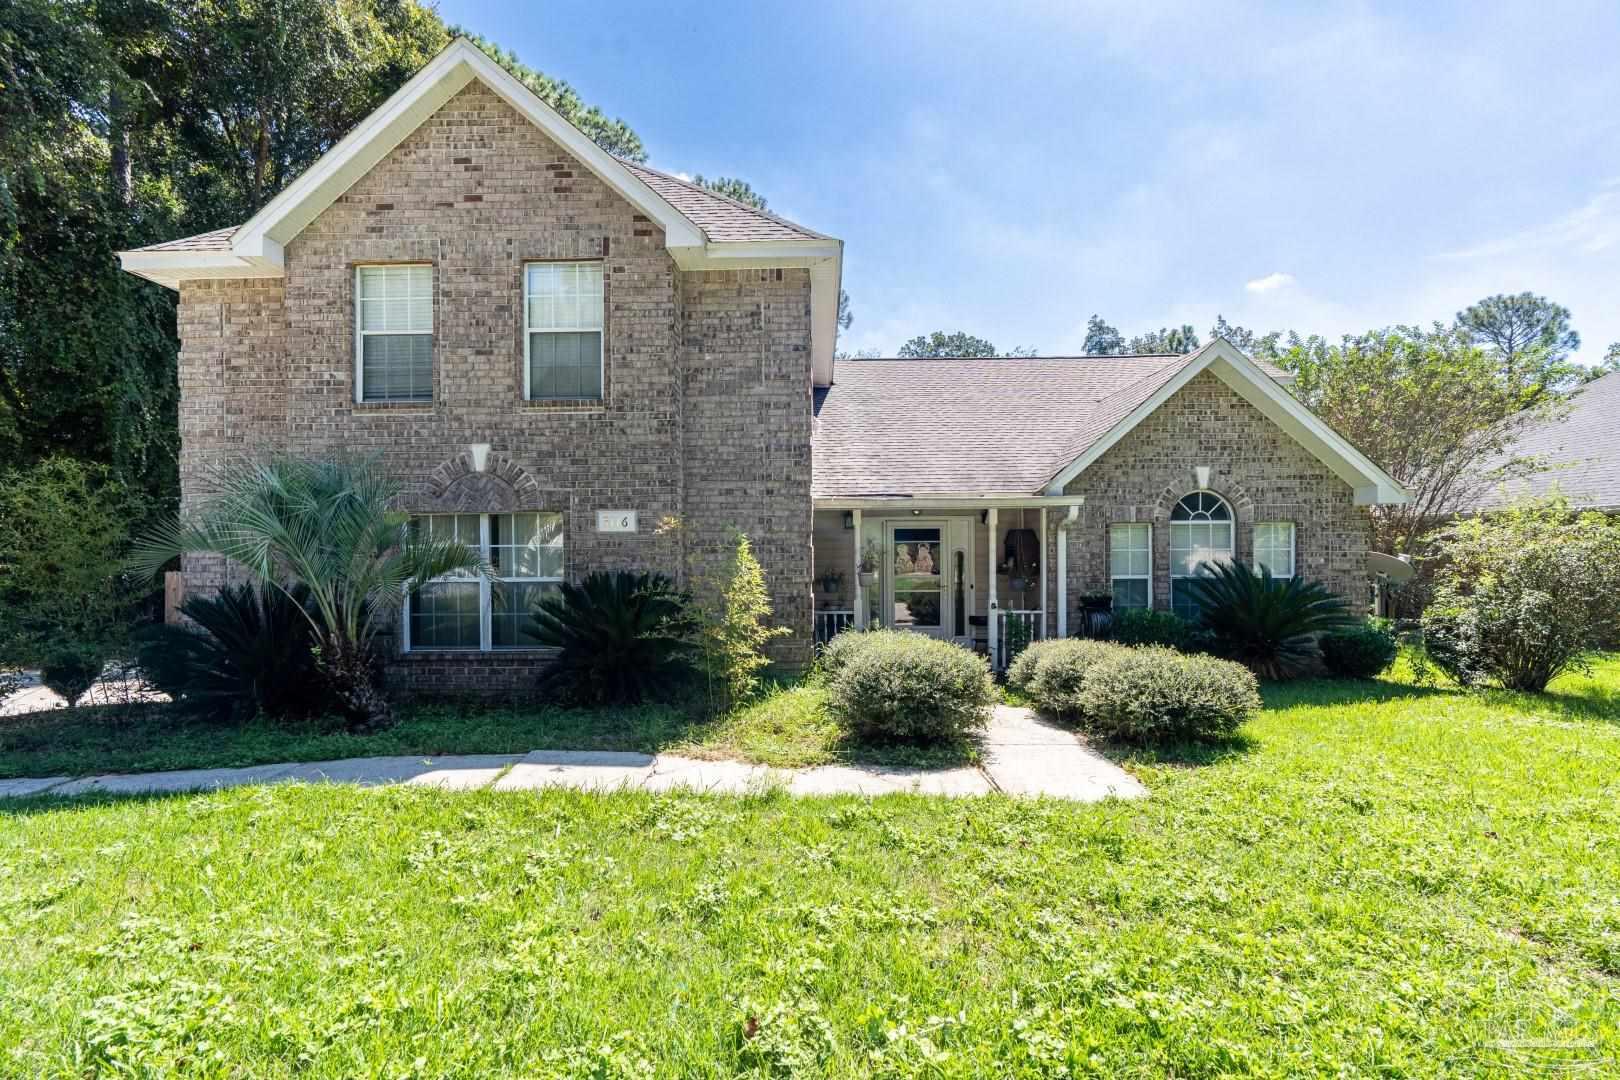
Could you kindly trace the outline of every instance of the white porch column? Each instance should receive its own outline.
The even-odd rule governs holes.
[[[997,509],[993,506],[987,509],[987,626],[992,668],[998,671],[1001,646],[997,615],[997,580],[996,576],[997,526]]]
[[[1077,521],[1079,506],[1071,505],[1064,517],[1059,520],[1057,527],[1057,635],[1061,638],[1068,637],[1067,563],[1068,529]]]
[[[864,591],[860,576],[860,565],[863,545],[862,540],[863,531],[862,510],[856,507],[852,510],[853,532],[853,566],[855,573],[854,602],[854,625],[859,631],[867,628],[867,606]]]
[[[1050,636],[1048,586],[1048,553],[1047,508],[1042,504],[1039,513],[1040,539],[1038,550],[1040,581],[1040,597],[1039,606],[1041,613],[1040,631],[1038,637],[1044,639]]]

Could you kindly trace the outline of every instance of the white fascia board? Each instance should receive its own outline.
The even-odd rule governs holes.
[[[466,85],[476,77],[664,230],[667,246],[673,249],[704,246],[704,236],[699,228],[474,45],[464,39],[455,40],[299,178],[239,229],[233,239],[232,252],[249,257],[263,254],[266,239],[285,244]]]
[[[275,258],[249,259],[223,251],[198,252],[194,251],[154,251],[132,250],[119,252],[120,265],[123,270],[174,290],[185,280],[212,279],[270,278],[283,276],[279,245],[274,250]]]
[[[1047,506],[1079,507],[1085,505],[1084,495],[983,494],[964,493],[911,496],[879,497],[834,497],[813,499],[813,508],[823,510],[877,510],[903,513],[913,510],[932,510],[1036,507]]]
[[[1329,427],[1235,347],[1219,337],[1198,351],[1180,372],[1050,480],[1045,490],[1051,495],[1062,494],[1063,488],[1203,370],[1208,369],[1352,487],[1356,505],[1397,504],[1410,501],[1410,493]]]

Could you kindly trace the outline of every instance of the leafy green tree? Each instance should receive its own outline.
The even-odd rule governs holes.
[[[185,520],[169,519],[137,542],[130,562],[136,571],[153,577],[169,561],[188,553],[217,554],[249,573],[263,587],[279,589],[303,605],[317,639],[320,667],[346,715],[362,727],[387,725],[392,713],[380,685],[375,637],[400,612],[406,593],[416,585],[456,572],[488,573],[480,554],[462,543],[425,539],[407,527],[407,516],[392,509],[403,489],[374,459],[312,460],[275,456],[259,463],[222,466],[212,472],[210,487],[218,493]]]
[[[1222,315],[1218,315],[1209,332],[1210,339],[1223,338],[1235,347],[1250,357],[1270,359],[1274,358],[1279,350],[1282,337],[1281,332],[1275,331],[1265,335],[1258,335],[1244,327],[1227,323]]]
[[[1598,363],[1585,368],[1582,373],[1581,378],[1583,382],[1589,382],[1620,370],[1620,342],[1616,342],[1610,345],[1603,359]]]
[[[1422,554],[1422,537],[1438,522],[1473,505],[1477,499],[1505,481],[1537,470],[1539,464],[1510,456],[1517,435],[1555,408],[1553,398],[1524,410],[1518,389],[1501,379],[1498,360],[1463,329],[1436,323],[1429,329],[1403,325],[1345,338],[1338,344],[1293,336],[1277,361],[1296,374],[1295,395],[1414,494],[1410,504],[1372,507],[1376,549],[1401,554]]]
[[[1200,348],[1200,340],[1196,331],[1189,323],[1178,327],[1163,328],[1133,337],[1126,346],[1124,352],[1131,354],[1184,354]]]
[[[766,211],[768,204],[766,198],[755,191],[747,181],[738,178],[724,177],[707,178],[701,174],[695,174],[693,178],[693,183],[715,193],[761,211]]]
[[[770,662],[764,651],[770,641],[790,633],[786,627],[771,626],[772,608],[764,572],[745,533],[735,533],[731,561],[720,581],[711,583],[718,598],[717,607],[702,614],[700,663],[724,708],[747,699],[759,687],[759,674]]]
[[[1547,393],[1566,390],[1578,380],[1579,374],[1568,358],[1580,347],[1581,337],[1570,327],[1570,310],[1545,298],[1526,292],[1514,295],[1500,294],[1490,296],[1457,313],[1455,325],[1475,343],[1489,350],[1498,362],[1503,382],[1518,389],[1527,404]]]
[[[1083,345],[1083,352],[1088,355],[1117,355],[1125,352],[1125,339],[1115,327],[1107,323],[1098,314],[1093,314],[1088,320],[1086,336]]]
[[[936,331],[928,335],[919,335],[902,344],[896,356],[902,358],[946,358],[969,357],[1032,357],[1037,354],[1033,348],[1016,347],[1004,353],[998,352],[995,346],[987,340],[961,331],[950,332]]]

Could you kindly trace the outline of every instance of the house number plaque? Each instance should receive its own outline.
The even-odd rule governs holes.
[[[596,530],[600,533],[637,533],[637,512],[633,510],[598,510],[596,517]]]

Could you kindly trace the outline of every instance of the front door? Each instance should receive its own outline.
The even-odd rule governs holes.
[[[947,588],[948,555],[945,540],[945,521],[914,521],[887,524],[889,566],[887,575],[886,602],[892,615],[892,627],[939,637],[950,637],[951,598]]]

